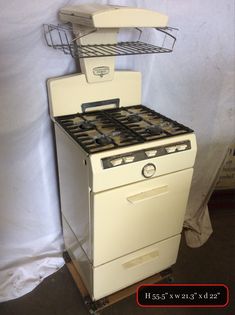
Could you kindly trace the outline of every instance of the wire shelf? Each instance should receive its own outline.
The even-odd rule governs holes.
[[[86,58],[103,57],[118,56],[133,55],[146,54],[165,53],[169,53],[173,51],[174,45],[177,38],[170,33],[178,29],[169,27],[165,28],[154,28],[163,34],[163,39],[162,44],[158,46],[147,43],[139,40],[142,34],[142,30],[136,28],[140,33],[139,39],[136,41],[121,41],[115,44],[111,44],[109,43],[105,44],[79,45],[76,41],[79,37],[73,38],[72,28],[65,26],[60,25],[44,24],[44,34],[46,41],[47,45],[52,48],[62,51],[64,54],[68,54],[75,58]],[[84,36],[89,34],[92,32],[96,32],[96,29],[94,29]],[[167,40],[168,44],[166,45]]]

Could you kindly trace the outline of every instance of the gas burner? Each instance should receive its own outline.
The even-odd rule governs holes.
[[[129,121],[127,122],[134,123],[138,122],[142,120],[142,117],[138,116],[140,115],[133,114],[131,115],[129,115],[127,119]]]
[[[110,135],[114,137],[117,136],[119,136],[121,133],[121,131],[115,130],[117,131],[112,131]]]
[[[104,146],[112,143],[112,139],[110,137],[103,135],[101,135],[101,136],[95,139],[96,143],[102,146]]]
[[[145,129],[146,132],[152,135],[159,135],[163,132],[161,128],[160,127],[156,125],[152,125]]]
[[[83,130],[89,130],[94,129],[95,125],[88,121],[83,121],[80,125],[79,123],[79,127]]]
[[[171,123],[167,121],[164,121],[160,123],[160,126],[166,128],[172,127],[172,123]]]

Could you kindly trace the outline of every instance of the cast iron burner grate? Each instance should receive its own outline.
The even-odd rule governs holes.
[[[133,145],[164,138],[171,137],[187,133],[192,133],[193,130],[150,109],[142,105],[134,105],[136,106],[122,107],[113,109],[93,111],[88,112],[56,117],[56,121],[86,152],[90,154],[123,147]]]

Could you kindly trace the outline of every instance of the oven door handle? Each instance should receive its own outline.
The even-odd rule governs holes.
[[[97,107],[102,106],[109,106],[113,104],[115,108],[118,108],[120,103],[120,99],[119,98],[115,98],[115,99],[104,100],[92,102],[84,103],[81,105],[82,111],[83,113],[87,111],[88,109],[91,110],[97,110],[96,106]]]
[[[146,200],[155,198],[159,196],[160,195],[164,194],[168,192],[168,185],[163,185],[150,190],[139,193],[131,196],[127,197],[127,201],[133,204],[135,204]]]

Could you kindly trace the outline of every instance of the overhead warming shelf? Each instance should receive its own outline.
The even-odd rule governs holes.
[[[72,28],[66,25],[60,25],[44,24],[44,33],[46,41],[48,46],[61,51],[65,54],[68,54],[75,58],[82,58],[105,57],[115,56],[134,55],[146,54],[165,53],[169,53],[173,51],[174,46],[176,39],[175,35],[173,35],[178,29],[169,27],[159,28],[153,28],[158,32],[160,32],[163,36],[161,45],[153,45],[149,43],[144,42],[140,40],[143,31],[138,28],[134,28],[139,31],[139,37],[137,41],[121,41],[114,44],[106,43],[108,44],[97,44],[81,45],[77,43],[78,37],[73,36]],[[89,34],[98,31],[95,29],[93,29],[83,36],[89,35]]]

